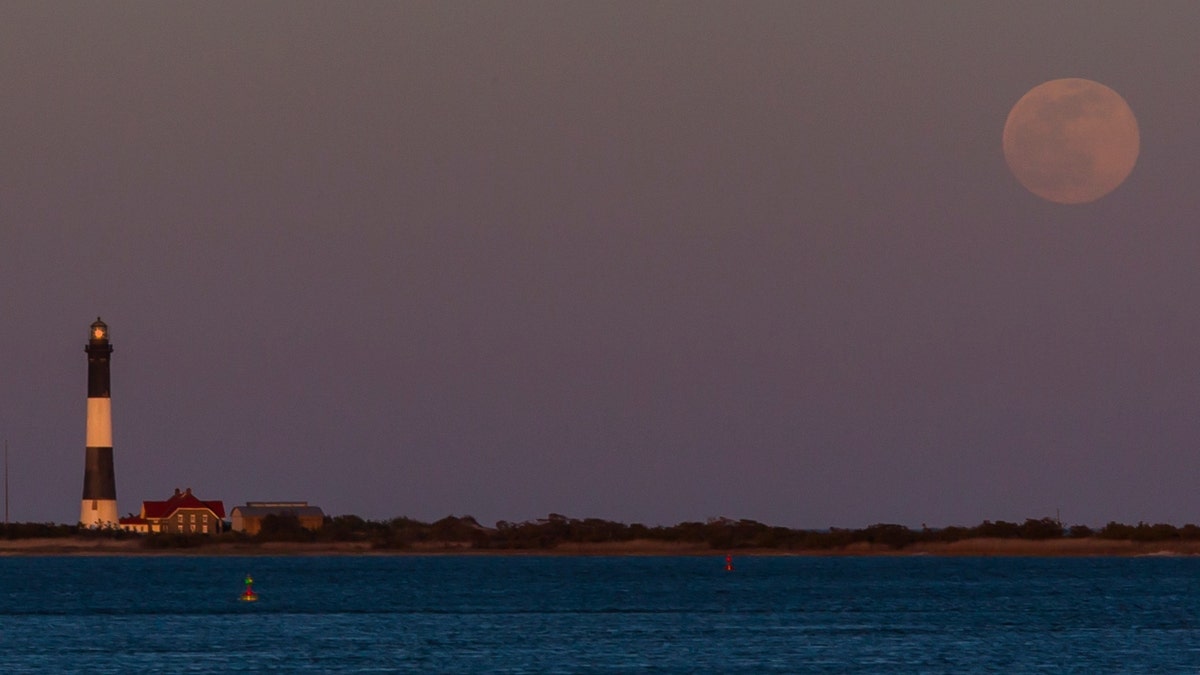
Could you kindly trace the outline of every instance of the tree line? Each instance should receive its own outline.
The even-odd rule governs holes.
[[[593,518],[578,519],[552,513],[547,518],[515,523],[501,520],[492,527],[483,526],[470,516],[449,516],[428,524],[405,516],[376,522],[353,515],[327,517],[319,530],[306,530],[295,516],[273,515],[264,518],[260,532],[254,535],[228,531],[217,535],[189,535],[173,533],[135,534],[115,529],[91,529],[52,523],[15,523],[0,525],[0,539],[79,537],[112,538],[140,538],[146,548],[194,548],[222,542],[306,542],[317,543],[356,542],[377,550],[404,550],[424,544],[444,544],[474,550],[552,550],[561,544],[595,544],[641,541],[703,545],[715,550],[757,549],[787,551],[813,551],[832,550],[862,543],[899,550],[918,543],[944,543],[983,538],[1034,540],[1091,538],[1143,542],[1200,541],[1200,526],[1140,523],[1133,525],[1111,522],[1098,530],[1082,525],[1065,526],[1054,518],[1027,519],[1023,522],[985,521],[973,527],[911,528],[902,525],[882,523],[863,528],[796,529],[774,526],[747,519],[712,518],[704,522],[684,522],[671,526],[648,526],[637,523],[629,524]]]

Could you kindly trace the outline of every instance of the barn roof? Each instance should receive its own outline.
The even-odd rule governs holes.
[[[323,518],[325,514],[321,508],[303,503],[273,503],[251,502],[246,505],[234,507],[231,513],[235,513],[243,517],[264,517],[270,515],[290,515],[298,517],[319,517]]]

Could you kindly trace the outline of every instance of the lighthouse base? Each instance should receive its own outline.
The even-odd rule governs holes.
[[[81,526],[91,528],[118,527],[119,518],[116,501],[103,499],[83,499],[81,506],[81,513],[79,522]]]

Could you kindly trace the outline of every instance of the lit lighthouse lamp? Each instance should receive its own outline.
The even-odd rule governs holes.
[[[117,527],[119,518],[116,501],[110,398],[110,356],[113,350],[109,342],[108,326],[99,318],[91,324],[88,343],[85,347],[88,361],[88,386],[85,473],[79,524],[86,527]]]

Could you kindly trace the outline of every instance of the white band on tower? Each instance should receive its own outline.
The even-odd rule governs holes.
[[[112,436],[111,409],[111,398],[88,398],[87,403],[87,418],[86,447],[113,447]]]

